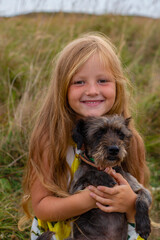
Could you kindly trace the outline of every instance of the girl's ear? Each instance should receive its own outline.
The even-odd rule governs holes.
[[[129,123],[132,118],[133,117],[128,117],[130,118],[126,118],[125,120],[125,124],[128,128]]]
[[[77,149],[81,149],[82,146],[84,142],[84,131],[85,121],[83,119],[79,119],[74,129],[73,128],[72,137],[74,141],[77,145]]]

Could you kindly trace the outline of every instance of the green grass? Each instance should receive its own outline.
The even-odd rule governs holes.
[[[69,42],[80,34],[89,31],[100,31],[106,34],[113,42],[117,47],[127,74],[135,87],[134,94],[137,110],[134,114],[138,129],[144,137],[147,154],[147,159],[151,172],[151,179],[150,183],[153,188],[154,203],[151,214],[153,220],[160,221],[160,191],[158,190],[160,179],[160,155],[159,151],[160,147],[160,63],[160,46],[159,42],[160,30],[160,20],[156,20],[147,18],[105,15],[100,16],[77,14],[61,14],[33,14],[9,18],[0,18],[0,31],[1,35],[0,46],[0,134],[1,141],[0,144],[0,239],[29,239],[29,227],[23,232],[18,231],[17,224],[20,215],[21,183],[24,167],[27,160],[29,135],[38,107],[43,100],[43,96],[48,85],[52,66],[51,62],[54,56]],[[154,230],[150,239],[155,240],[160,239],[160,230],[152,229]]]

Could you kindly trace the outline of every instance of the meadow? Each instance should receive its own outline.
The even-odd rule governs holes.
[[[50,78],[51,72],[53,67],[52,60],[59,51],[69,42],[80,34],[85,32],[98,31],[102,32],[108,36],[117,47],[119,56],[120,56],[124,67],[126,76],[131,80],[133,86],[132,93],[134,95],[133,114],[137,126],[143,137],[145,142],[147,162],[151,172],[150,183],[154,201],[151,213],[152,220],[156,222],[160,222],[160,128],[160,25],[160,19],[153,19],[140,17],[104,15],[98,16],[94,15],[74,14],[50,14],[41,13],[7,18],[0,18],[0,140],[0,239],[6,240],[29,239],[29,234],[30,228],[26,227],[25,231],[19,232],[17,225],[18,220],[22,214],[20,204],[22,192],[21,182],[28,155],[28,145],[30,133],[36,117],[39,107],[43,101]],[[153,227],[152,233],[149,239],[156,240],[160,239],[160,229]]]

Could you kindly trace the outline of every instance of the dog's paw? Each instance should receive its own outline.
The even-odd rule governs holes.
[[[151,231],[150,222],[149,218],[148,218],[144,220],[140,223],[141,222],[136,222],[136,231],[140,236],[141,237],[146,240],[147,240],[149,236]]]
[[[147,240],[150,234],[151,230],[151,226],[149,217],[148,213],[148,209],[144,202],[142,203],[140,205],[140,202],[136,208],[135,223],[136,221],[136,231],[140,236],[141,237],[146,240]]]
[[[136,231],[140,236],[141,237],[146,240],[147,240],[151,232],[151,229],[149,217],[148,218],[144,218],[142,219],[141,217],[141,220],[136,221]]]

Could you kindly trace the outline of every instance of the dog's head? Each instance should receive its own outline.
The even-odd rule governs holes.
[[[131,131],[128,127],[129,122],[130,118],[125,119],[121,116],[117,115],[105,117],[87,117],[83,119],[79,119],[76,126],[73,130],[73,134],[72,135],[73,139],[77,145],[77,149],[81,149],[83,145],[87,156],[93,158],[97,167],[104,168],[110,166],[112,167],[121,163],[122,162],[127,153],[126,149],[128,145],[130,139],[132,135]]]

